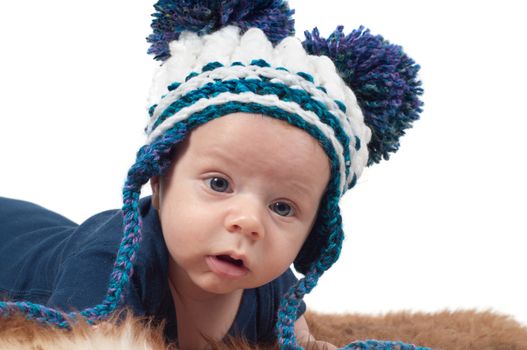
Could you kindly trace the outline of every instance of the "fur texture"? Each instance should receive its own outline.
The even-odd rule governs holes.
[[[455,350],[527,350],[527,328],[507,316],[490,312],[462,311],[451,312],[444,311],[437,313],[416,313],[404,312],[390,313],[383,316],[355,315],[338,315],[307,313],[306,316],[312,332],[317,339],[326,340],[340,346],[355,340],[366,339],[383,339],[400,340],[436,349]],[[126,317],[124,322],[117,323],[115,319],[100,323],[96,327],[83,323],[77,324],[71,332],[45,326],[19,316],[8,318],[0,318],[0,349],[9,350],[93,349],[132,350],[138,349],[147,350],[176,349],[165,344],[160,328],[136,318]],[[227,339],[226,343],[212,343],[211,348],[216,350],[231,349],[252,349],[241,340]],[[269,347],[260,347],[257,349],[269,349]]]

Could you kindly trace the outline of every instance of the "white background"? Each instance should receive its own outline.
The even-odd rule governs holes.
[[[317,25],[325,37],[339,24],[345,24],[347,33],[362,24],[391,41],[403,45],[407,53],[421,64],[426,106],[421,118],[402,140],[401,150],[391,160],[368,169],[355,188],[343,198],[342,209],[347,237],[340,260],[323,278],[307,300],[309,306],[319,311],[376,313],[400,310],[428,311],[474,308],[508,313],[527,325],[527,286],[525,279],[527,264],[527,225],[525,219],[527,191],[526,148],[526,27],[520,1],[350,1],[294,1],[290,3],[297,11],[297,36]],[[146,52],[153,1],[97,0],[90,1],[28,0],[0,2],[0,195],[34,201],[79,222],[100,211],[120,207],[120,191],[126,172],[143,140],[142,130],[147,119],[146,98],[154,64]]]

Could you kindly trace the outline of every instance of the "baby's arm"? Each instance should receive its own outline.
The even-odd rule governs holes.
[[[307,350],[333,350],[338,348],[332,344],[328,343],[324,341],[317,341],[310,332],[309,327],[303,315],[295,322],[295,333],[299,344]]]

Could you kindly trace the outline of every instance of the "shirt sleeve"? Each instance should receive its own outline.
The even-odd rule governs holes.
[[[10,300],[27,300],[37,303],[46,303],[49,297],[62,256],[64,239],[70,235],[79,225],[56,213],[30,202],[0,197],[0,298]]]
[[[122,212],[118,210],[110,210],[94,215],[80,225],[74,223],[58,214],[32,203],[0,197],[0,291],[0,299],[15,301],[27,301],[67,312],[78,311],[99,305],[107,295],[111,275],[122,237]],[[137,252],[132,276],[123,296],[123,305],[129,308],[138,316],[160,316],[168,319],[167,323],[176,318],[173,309],[168,311],[167,306],[172,304],[167,281],[168,252],[165,246],[157,213],[151,207],[149,197],[139,200],[140,212],[142,219],[142,238]]]
[[[79,310],[94,306],[102,302],[107,294],[110,280],[117,254],[122,238],[122,211],[112,210],[94,216],[82,224],[71,237],[69,245],[66,249],[69,253],[62,263],[53,292],[47,305],[68,311],[72,309]],[[151,208],[149,198],[140,200],[140,208],[142,220],[142,236],[136,256],[132,275],[122,300],[125,306],[133,311],[136,316],[152,315],[159,312],[162,307],[161,303],[168,287],[167,282],[167,253],[156,213]]]
[[[80,311],[86,308],[95,306],[103,300],[106,294],[111,273],[121,238],[121,214],[117,211],[108,211],[96,215],[87,220],[74,231],[66,244],[64,257],[58,269],[52,292],[46,305],[65,311]]]

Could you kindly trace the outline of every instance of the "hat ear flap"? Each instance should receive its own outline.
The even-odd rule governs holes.
[[[423,104],[418,98],[423,92],[420,82],[417,77],[420,67],[402,51],[402,47],[390,43],[379,35],[372,35],[368,29],[361,27],[346,36],[343,31],[343,26],[339,26],[327,39],[321,38],[317,27],[311,32],[305,31],[306,40],[302,43],[307,52],[313,55],[324,55],[329,57],[334,63],[342,78],[355,94],[364,115],[365,122],[372,131],[372,139],[368,145],[369,151],[368,165],[379,162],[383,158],[387,160],[391,152],[396,152],[399,147],[399,138],[405,134],[405,129],[410,128],[412,122],[418,119]]]

